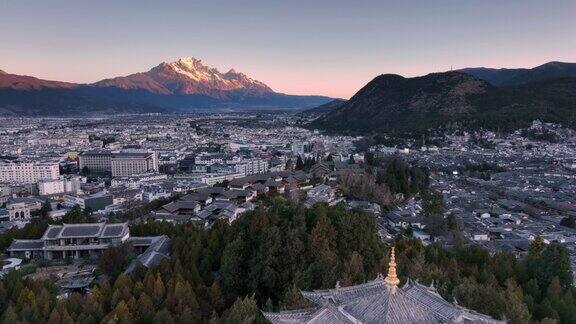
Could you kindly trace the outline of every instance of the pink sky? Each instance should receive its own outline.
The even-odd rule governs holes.
[[[572,0],[467,0],[403,1],[373,0],[351,1],[347,0],[235,1],[220,0],[206,1],[169,0],[165,1],[121,1],[111,0],[89,1],[61,0],[39,1],[9,1],[0,1],[0,69],[11,73],[33,75],[41,78],[77,82],[92,82],[111,77],[146,71],[161,62],[188,56],[200,58],[208,64],[225,71],[231,67],[267,84],[276,91],[293,94],[313,94],[347,98],[378,74],[391,73],[412,76],[467,67],[532,67],[551,61],[576,62],[576,18],[576,1]]]

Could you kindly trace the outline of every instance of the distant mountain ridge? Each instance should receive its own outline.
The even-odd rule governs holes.
[[[225,73],[222,73],[216,69],[203,64],[201,60],[190,57],[186,57],[174,62],[162,63],[147,72],[138,73],[123,77],[118,77],[111,79],[107,79],[94,83],[95,86],[108,87],[114,87],[122,89],[143,89],[153,93],[166,94],[175,94],[184,95],[197,94],[208,95],[214,97],[226,97],[226,93],[231,90],[241,90],[257,94],[274,93],[272,89],[260,81],[254,80],[242,73],[237,72],[233,69]]]
[[[470,74],[457,71],[452,71],[411,78],[388,74],[378,76],[362,88],[347,102],[317,119],[310,126],[334,132],[343,132],[353,134],[363,134],[393,132],[418,132],[440,127],[459,125],[470,128],[481,127],[491,129],[510,130],[528,125],[532,120],[539,119],[543,121],[561,123],[572,127],[576,126],[576,77],[545,78],[527,81],[517,85],[497,86]]]
[[[113,112],[130,113],[155,112],[183,112],[201,109],[250,109],[307,108],[326,103],[333,99],[322,96],[309,96],[289,95],[275,92],[265,84],[232,69],[224,74],[192,57],[185,57],[173,62],[164,62],[148,71],[99,81],[92,84],[80,84],[46,80],[31,77],[0,72],[0,113],[18,116],[67,115],[72,114],[76,115]]]
[[[505,68],[499,69],[480,67],[482,68],[467,68],[459,70],[458,71],[466,73],[488,82],[496,86],[518,85],[541,80],[565,77],[576,77],[576,63],[567,63],[554,61],[532,68],[525,68],[509,69]]]

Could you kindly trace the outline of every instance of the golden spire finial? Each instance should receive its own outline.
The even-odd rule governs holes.
[[[393,286],[397,286],[398,285],[400,281],[397,277],[396,271],[395,252],[395,247],[392,247],[390,256],[390,260],[389,264],[388,273],[384,281],[389,285]]]

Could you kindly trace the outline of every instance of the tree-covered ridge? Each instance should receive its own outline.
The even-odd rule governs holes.
[[[317,205],[310,209],[297,206],[280,197],[274,197],[257,210],[247,213],[231,224],[218,221],[210,230],[199,229],[190,224],[182,225],[154,222],[130,226],[132,235],[149,235],[168,234],[172,239],[172,258],[155,269],[137,271],[130,276],[119,274],[114,281],[110,276],[103,276],[88,295],[73,294],[68,300],[58,300],[54,280],[37,281],[22,278],[17,271],[0,280],[0,297],[1,321],[8,323],[129,323],[133,322],[156,323],[242,323],[264,322],[259,309],[278,310],[308,307],[298,291],[334,287],[338,280],[344,287],[374,279],[378,273],[386,273],[388,247],[381,242],[372,215],[347,210],[342,206]],[[462,305],[490,315],[517,323],[555,319],[562,323],[573,323],[576,304],[566,250],[558,245],[545,246],[540,240],[533,244],[529,257],[519,261],[509,254],[501,253],[492,256],[478,247],[459,247],[449,251],[436,244],[425,247],[417,240],[399,237],[395,243],[400,276],[403,282],[409,277],[425,283],[432,283],[447,300],[455,299]]]
[[[396,75],[380,75],[367,84],[345,103],[313,121],[309,126],[335,133],[358,134],[366,135],[383,133],[390,134],[412,134],[416,139],[419,133],[429,130],[444,129],[461,129],[474,130],[482,128],[491,130],[510,131],[529,126],[535,120],[561,124],[573,128],[576,123],[576,77],[566,77],[542,80],[538,79],[531,82],[510,86],[497,87],[467,74],[452,72],[434,73],[422,77],[406,78]]]

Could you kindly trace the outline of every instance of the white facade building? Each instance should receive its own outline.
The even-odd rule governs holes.
[[[157,172],[158,170],[158,160],[155,152],[121,152],[112,154],[111,164],[112,176],[116,177],[129,176],[141,174]]]
[[[38,182],[38,187],[40,196],[41,195],[50,195],[64,193],[65,191],[64,184],[64,180],[58,179],[54,179],[56,180],[42,180]]]
[[[238,173],[242,173],[246,175],[259,174],[267,173],[269,168],[268,161],[261,159],[252,159],[250,160],[245,160],[240,163],[235,165],[235,171]]]
[[[7,163],[0,163],[0,182],[21,183],[35,183],[41,180],[51,180],[58,179],[60,175],[59,164],[56,162],[9,162]]]
[[[82,152],[79,156],[79,166],[81,170],[86,168],[91,172],[111,172],[113,177],[122,177],[154,172],[158,172],[158,159],[155,152],[147,151],[114,151],[99,150],[97,151],[90,151]]]
[[[81,182],[85,182],[85,178],[76,176],[74,177],[52,180],[42,180],[38,182],[39,194],[44,196],[49,195],[53,195],[67,193],[76,193],[80,191]]]

